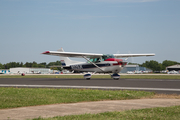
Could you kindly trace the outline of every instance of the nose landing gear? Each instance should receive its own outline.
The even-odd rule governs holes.
[[[120,76],[119,74],[115,73],[112,75],[111,74],[111,78],[113,78],[115,80],[119,80]]]

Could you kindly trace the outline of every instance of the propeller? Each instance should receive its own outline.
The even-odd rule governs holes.
[[[128,58],[130,57],[128,57],[123,60],[128,63]],[[116,54],[120,54],[120,53],[119,49],[116,53]]]

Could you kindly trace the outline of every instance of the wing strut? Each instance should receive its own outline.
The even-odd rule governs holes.
[[[89,60],[89,59],[84,56],[81,56],[84,58],[88,61],[99,69],[103,72],[105,73],[106,72],[94,63]],[[110,73],[110,75],[111,75],[111,74]]]

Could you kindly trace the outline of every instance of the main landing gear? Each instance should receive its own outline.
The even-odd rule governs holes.
[[[115,80],[119,80],[120,76],[119,74],[115,73],[111,75],[111,79],[112,78]],[[86,80],[90,80],[92,75],[89,73],[88,73],[84,75],[84,77]]]
[[[86,80],[90,80],[92,75],[89,73],[87,74],[85,74],[84,77]]]

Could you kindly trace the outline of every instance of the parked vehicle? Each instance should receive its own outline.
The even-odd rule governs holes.
[[[180,74],[176,71],[174,70],[169,72],[167,73],[169,74]]]
[[[132,71],[127,71],[127,74],[134,74],[134,72]]]

